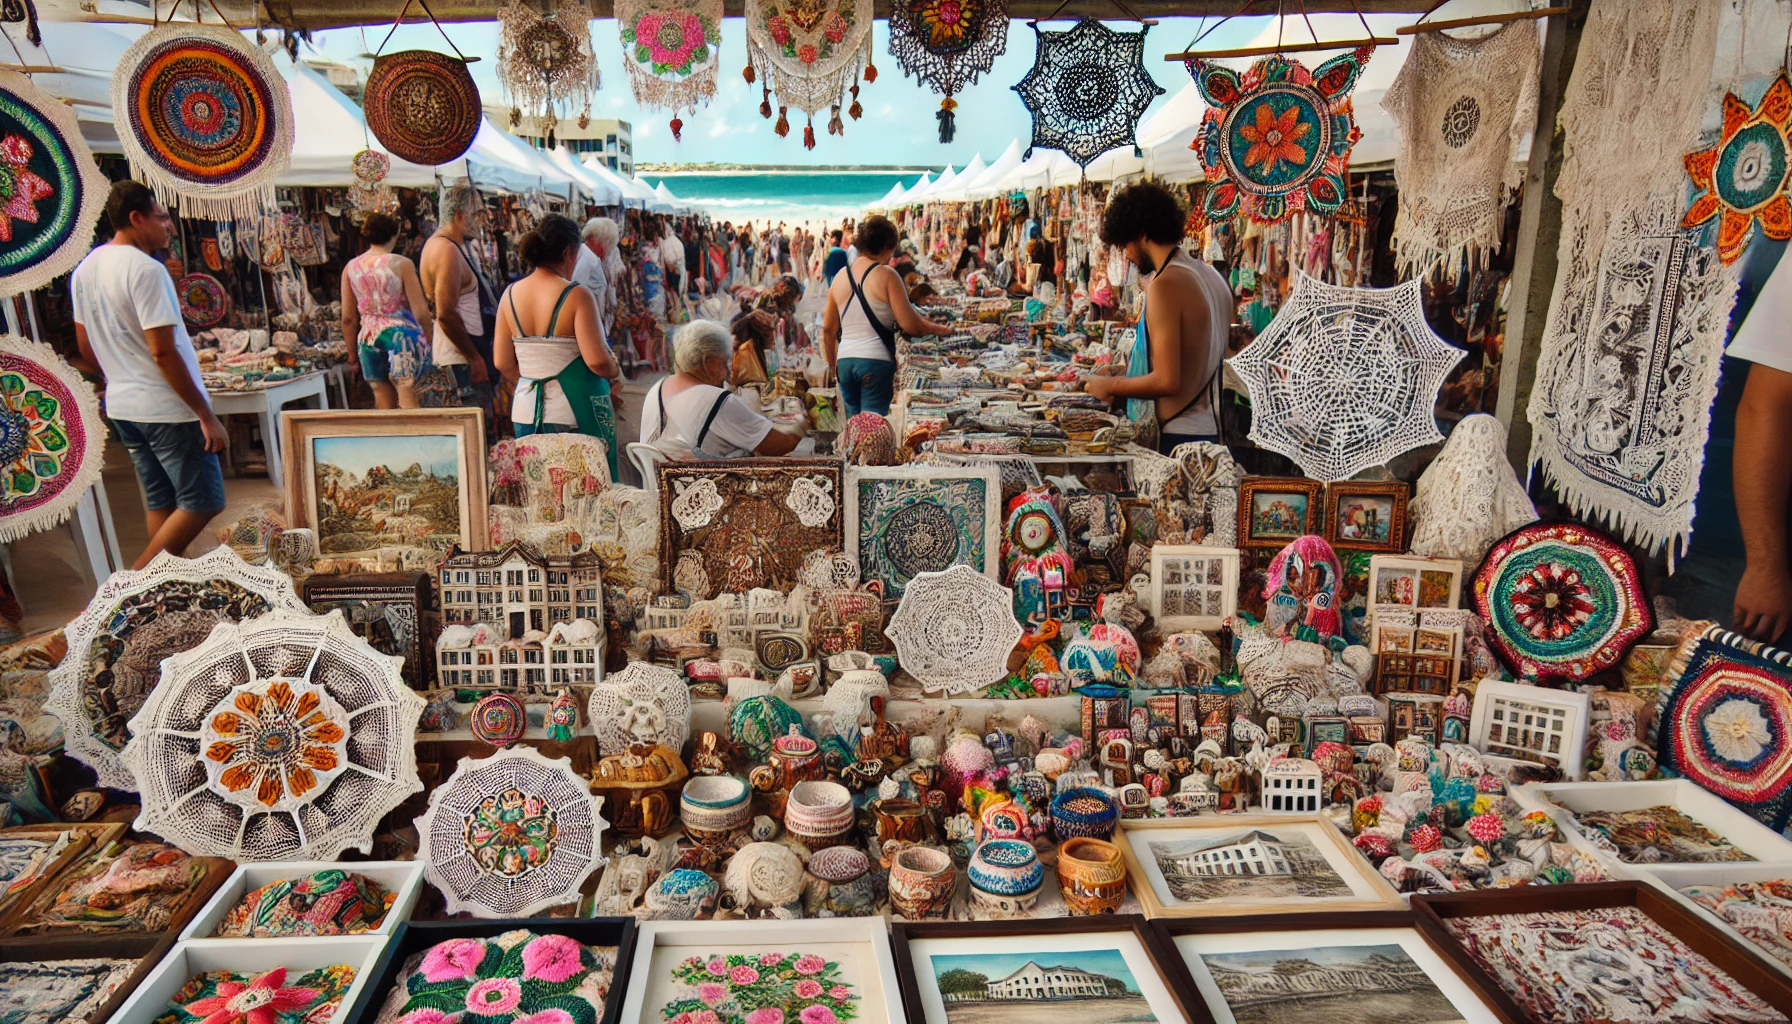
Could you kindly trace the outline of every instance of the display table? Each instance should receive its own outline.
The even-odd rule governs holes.
[[[208,391],[214,413],[220,417],[235,414],[252,414],[260,417],[263,442],[266,450],[269,480],[277,488],[282,486],[281,444],[278,426],[280,413],[287,404],[309,398],[316,398],[318,408],[330,408],[327,390],[328,372],[316,371],[254,391]]]

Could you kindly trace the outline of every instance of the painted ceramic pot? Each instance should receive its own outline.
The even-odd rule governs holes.
[[[1015,897],[1028,893],[1036,893],[1043,880],[1043,868],[1031,843],[1017,839],[994,839],[980,845],[969,860],[966,871],[973,889],[995,896]]]
[[[956,872],[950,855],[945,850],[924,846],[911,846],[897,852],[892,861],[889,876],[889,893],[893,908],[905,918],[912,920],[944,917],[950,905],[956,879]]]
[[[841,784],[828,781],[809,780],[797,783],[790,791],[784,810],[785,826],[792,836],[812,850],[820,850],[850,841],[854,821],[854,809],[851,793]]]
[[[685,835],[700,846],[722,845],[733,834],[747,827],[752,819],[751,789],[744,780],[734,776],[695,776],[686,782],[680,801],[681,816]]]
[[[876,913],[877,880],[872,872],[870,859],[862,850],[851,846],[835,846],[818,851],[809,859],[808,872],[820,883],[812,911],[827,911],[836,916],[868,916]]]
[[[892,798],[875,801],[869,805],[875,822],[876,838],[879,849],[892,840],[907,842],[920,842],[925,840],[927,812],[918,802],[900,798]]]
[[[1078,837],[1067,840],[1059,849],[1056,872],[1060,889],[1072,915],[1083,916],[1117,912],[1126,897],[1126,869],[1121,851],[1113,844],[1102,840]]]
[[[984,839],[1015,839],[1020,837],[1027,824],[1027,814],[1015,803],[1007,801],[990,805],[979,818],[980,837]]]
[[[493,693],[479,699],[470,716],[470,728],[475,737],[492,746],[501,749],[518,742],[524,737],[528,722],[526,711],[520,701],[507,693]]]
[[[1065,790],[1052,800],[1050,807],[1053,831],[1060,842],[1079,837],[1107,840],[1112,836],[1120,816],[1119,809],[1106,792],[1090,787]]]

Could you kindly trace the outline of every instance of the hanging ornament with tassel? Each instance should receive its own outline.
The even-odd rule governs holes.
[[[876,71],[871,62],[872,25],[874,10],[871,0],[745,0],[744,18],[747,30],[749,66],[767,91],[762,113],[769,109],[773,92],[782,113],[792,109],[807,117],[802,139],[807,149],[815,145],[814,118],[826,112],[829,135],[844,135],[843,111],[849,101],[854,119],[864,113],[858,97],[861,68],[864,82],[874,81]],[[781,115],[779,136],[784,136],[789,128]]]
[[[941,108],[936,113],[939,125],[939,140],[943,145],[953,142],[955,135],[955,120],[953,112],[957,105],[956,101],[947,95],[941,103]]]
[[[724,10],[723,0],[615,0],[614,12],[622,45],[623,59],[635,101],[645,112],[662,110],[671,115],[670,126],[675,141],[681,140],[684,111],[694,114],[713,100],[718,84]]]
[[[778,109],[778,118],[774,128],[775,133],[781,138],[787,137],[790,129],[789,123],[787,117],[787,107],[780,106]]]
[[[841,115],[841,107],[837,104],[832,107],[831,114],[831,118],[828,125],[828,131],[830,135],[844,136],[844,124]]]
[[[852,102],[848,111],[850,116],[855,120],[861,119],[863,112],[863,108],[858,99],[860,88],[859,84],[855,82],[850,91],[852,98]]]
[[[955,97],[989,69],[1006,48],[1009,16],[1006,0],[956,0],[950,3],[915,3],[908,0],[894,0],[889,16],[889,52],[897,58],[902,71],[945,96],[937,115],[940,143],[951,143],[955,134]]]

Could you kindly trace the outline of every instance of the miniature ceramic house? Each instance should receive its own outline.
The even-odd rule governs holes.
[[[442,609],[445,625],[491,624],[513,640],[530,631],[545,632],[557,624],[582,618],[603,621],[601,565],[596,555],[542,557],[522,542],[512,542],[496,551],[467,553],[456,549],[442,562],[439,573]]]
[[[1272,813],[1315,814],[1322,808],[1321,783],[1324,774],[1318,763],[1302,758],[1283,758],[1269,764],[1263,771],[1262,810]]]

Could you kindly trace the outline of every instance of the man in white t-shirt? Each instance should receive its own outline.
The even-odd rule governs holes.
[[[1783,254],[1741,326],[1737,329],[1724,354],[1751,363],[1736,416],[1733,460],[1734,496],[1746,565],[1734,597],[1731,628],[1767,643],[1779,643],[1792,629],[1792,548],[1788,542],[1788,516],[1792,509],[1792,460],[1787,453],[1787,441],[1792,438],[1792,331],[1786,326],[1792,317],[1792,261]]]
[[[654,384],[644,399],[640,440],[677,459],[718,459],[786,455],[795,448],[800,438],[775,429],[771,421],[749,407],[747,402],[725,389],[731,365],[732,338],[728,328],[715,321],[695,320],[679,329],[673,341],[674,375]]]
[[[164,549],[179,556],[226,504],[218,453],[227,446],[227,434],[211,408],[191,341],[184,325],[173,280],[164,265],[151,254],[168,246],[172,227],[170,215],[143,183],[127,180],[114,183],[105,210],[115,234],[110,243],[95,248],[73,272],[70,283],[78,344],[84,357],[101,368],[106,381],[105,410],[134,465],[145,492],[149,543],[133,567],[140,570]]]

